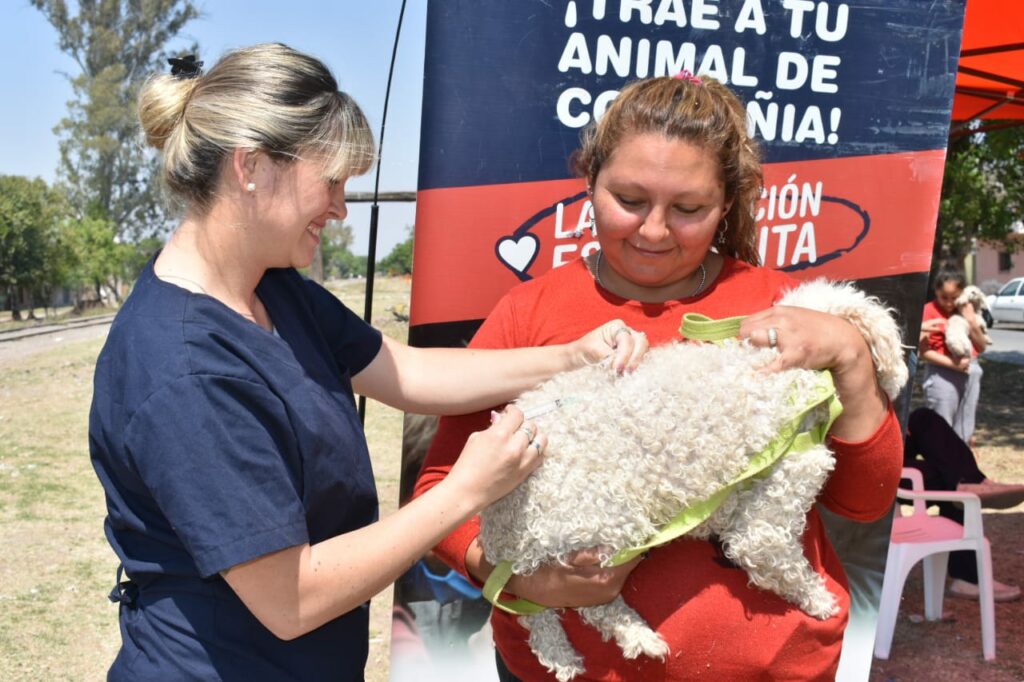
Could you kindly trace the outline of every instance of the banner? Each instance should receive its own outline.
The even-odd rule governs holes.
[[[763,263],[803,278],[821,276],[846,279],[900,278],[906,285],[886,290],[909,294],[893,303],[914,318],[930,262],[963,16],[963,1],[921,2],[815,3],[804,0],[721,2],[572,0],[568,2],[434,2],[429,7],[411,327],[482,319],[506,289],[597,247],[592,237],[577,230],[587,209],[583,181],[571,177],[567,160],[583,128],[610,103],[625,81],[686,70],[715,77],[734,88],[746,102],[750,127],[764,147],[765,190],[758,211],[758,243]]]
[[[428,7],[423,113],[409,342],[419,345],[459,345],[466,342],[495,303],[510,288],[599,248],[585,220],[589,207],[583,179],[574,178],[568,166],[582,129],[602,114],[626,82],[687,71],[713,77],[733,88],[746,104],[749,129],[763,147],[765,184],[757,211],[757,243],[762,263],[802,278],[850,279],[896,308],[909,339],[917,336],[932,251],[963,20],[965,0],[869,0],[857,3],[798,0],[520,0],[516,2],[435,0]],[[415,448],[406,446],[407,470],[416,473]],[[886,524],[879,551],[884,555],[889,530]]]

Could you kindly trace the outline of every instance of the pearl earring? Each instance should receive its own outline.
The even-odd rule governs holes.
[[[251,193],[255,191],[257,185],[253,182],[249,182],[246,186],[246,190]]]
[[[596,224],[593,205],[591,204],[588,209],[587,218],[570,234],[574,238],[578,238],[582,237],[584,230],[590,230],[592,234],[596,236]]]

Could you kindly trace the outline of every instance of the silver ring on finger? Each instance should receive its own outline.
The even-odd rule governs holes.
[[[623,332],[627,334],[632,334],[632,330],[627,326],[624,325],[618,328],[613,332],[612,337],[613,339]]]
[[[535,434],[534,430],[530,427],[525,425],[518,428],[516,432],[520,431],[524,432],[527,436],[528,441],[533,442]]]
[[[777,348],[778,338],[778,333],[776,327],[770,327],[767,329],[768,343],[769,347],[773,349]]]
[[[544,448],[537,440],[531,440],[528,447],[532,446],[536,448],[538,456],[542,456]]]

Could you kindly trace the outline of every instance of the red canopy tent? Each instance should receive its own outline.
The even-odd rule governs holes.
[[[967,5],[953,109],[951,136],[957,136],[974,132],[1024,124],[1024,4],[1019,0],[970,0]],[[967,123],[976,119],[999,121],[975,130],[967,130]]]

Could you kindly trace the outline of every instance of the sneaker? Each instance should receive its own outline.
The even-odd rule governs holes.
[[[982,507],[997,509],[1005,509],[1014,507],[1024,502],[1024,485],[1018,484],[1005,484],[986,479],[980,483],[961,483],[957,485],[956,491],[973,493],[979,497]]]
[[[972,583],[959,579],[952,579],[946,592],[949,597],[972,600],[979,600],[980,590],[977,584]],[[995,602],[1008,602],[1018,600],[1021,596],[1021,587],[1005,584],[993,579],[993,598]]]

